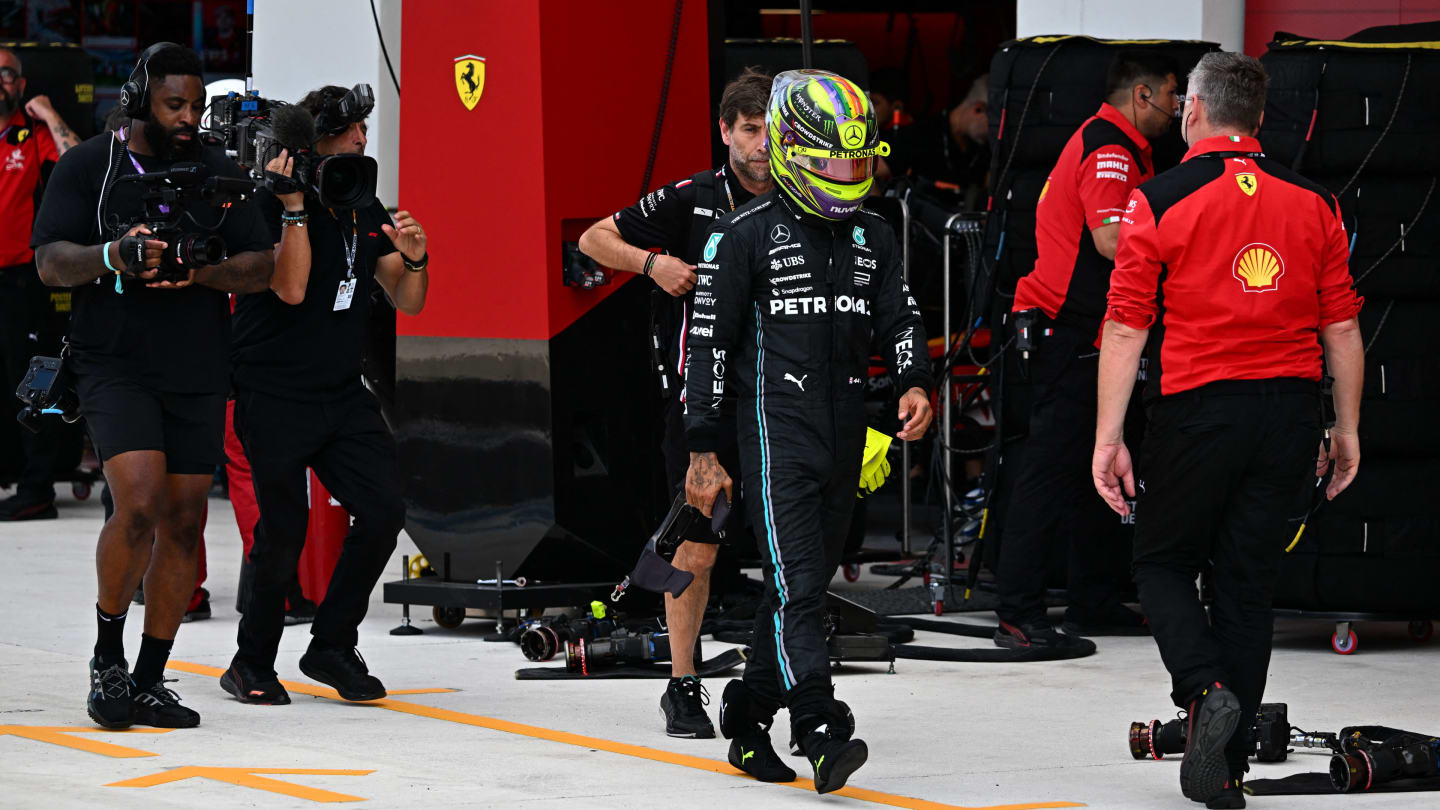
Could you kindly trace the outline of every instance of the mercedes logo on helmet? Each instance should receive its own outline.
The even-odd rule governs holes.
[[[857,148],[863,144],[864,137],[863,132],[863,127],[857,123],[852,123],[842,128],[842,137],[846,145],[852,148]]]
[[[777,224],[770,233],[770,237],[772,241],[778,244],[787,242],[790,238],[790,232],[785,224]]]

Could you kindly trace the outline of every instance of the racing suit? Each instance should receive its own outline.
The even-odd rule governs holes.
[[[756,534],[764,561],[765,597],[756,615],[755,638],[742,680],[775,708],[788,705],[792,721],[830,712],[832,703],[824,621],[826,587],[837,567],[854,507],[867,425],[862,398],[874,337],[901,391],[931,388],[921,316],[901,274],[901,255],[892,229],[882,216],[863,209],[842,223],[802,215],[778,189],[758,198],[715,223],[702,250],[686,355],[686,439],[691,452],[714,452],[719,442],[726,384],[732,380],[738,396],[738,437],[748,519]]]

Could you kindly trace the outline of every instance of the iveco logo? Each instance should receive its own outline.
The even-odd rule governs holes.
[[[774,243],[786,243],[790,238],[790,233],[787,227],[783,224],[777,224],[770,233],[770,237]]]

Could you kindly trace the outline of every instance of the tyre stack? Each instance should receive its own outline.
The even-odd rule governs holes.
[[[1344,41],[1322,42],[1278,32],[1262,60],[1271,78],[1260,142],[1265,151],[1336,194],[1351,241],[1350,270],[1365,303],[1359,319],[1365,348],[1365,383],[1360,422],[1361,466],[1356,480],[1344,494],[1317,508],[1298,544],[1285,559],[1275,599],[1276,607],[1306,610],[1405,614],[1416,618],[1440,616],[1440,520],[1436,497],[1440,495],[1440,333],[1440,114],[1434,102],[1440,74],[1440,25],[1430,23],[1367,29]]]
[[[1001,44],[990,64],[988,104],[992,161],[989,174],[991,194],[983,255],[989,272],[995,273],[997,295],[991,303],[990,320],[993,335],[1003,335],[1004,315],[1010,311],[1017,279],[1031,271],[1037,258],[1035,209],[1041,192],[1067,141],[1086,119],[1094,115],[1106,97],[1106,71],[1118,50],[1151,48],[1170,54],[1177,64],[1181,92],[1189,71],[1204,53],[1220,49],[1214,42],[1169,40],[1101,40],[1083,36],[1059,35],[1018,39]],[[1013,353],[1007,353],[1003,405],[1006,442],[1004,469],[1018,471],[1024,444],[1014,440],[1028,433],[1030,388],[1019,372]],[[1153,143],[1156,173],[1177,166],[1186,149],[1176,125]],[[1000,537],[1011,474],[1000,476],[989,519],[991,537]],[[999,543],[986,544],[986,562],[992,565]]]

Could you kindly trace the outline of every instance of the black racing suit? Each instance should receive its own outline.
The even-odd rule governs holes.
[[[847,222],[831,222],[799,214],[779,191],[771,191],[718,221],[710,232],[699,263],[686,360],[686,436],[691,452],[714,452],[722,428],[725,385],[732,380],[738,396],[738,435],[748,520],[757,537],[764,562],[766,596],[757,613],[753,647],[743,682],[775,708],[788,705],[793,723],[831,711],[830,673],[823,628],[825,591],[839,561],[854,506],[866,431],[862,397],[874,337],[901,390],[931,388],[921,316],[901,276],[901,256],[891,227],[881,216],[863,209]]]

